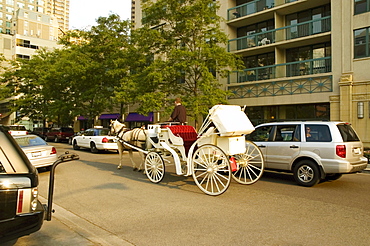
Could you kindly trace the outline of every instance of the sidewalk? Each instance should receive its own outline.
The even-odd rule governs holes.
[[[4,244],[6,246],[35,246],[42,245],[65,246],[75,245],[88,246],[104,245],[121,246],[132,245],[132,244],[105,230],[74,214],[55,204],[54,203],[53,208],[56,212],[52,216],[51,221],[44,221],[42,228],[37,232],[20,238],[16,241],[9,242]],[[43,204],[47,203],[46,199],[40,196],[39,199]]]

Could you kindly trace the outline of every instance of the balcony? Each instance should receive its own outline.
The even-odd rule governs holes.
[[[325,58],[320,58],[300,61],[280,64],[268,66],[259,67],[246,69],[242,71],[237,71],[231,72],[228,78],[228,84],[249,82],[253,81],[257,81],[275,79],[287,77],[291,77],[317,74],[328,73],[332,71],[331,66],[331,57],[323,57]]]
[[[228,9],[228,20],[239,18],[245,16],[252,14],[271,8],[273,8],[275,4],[275,0],[254,0],[256,1],[249,2],[232,8]]]
[[[231,95],[229,95],[228,99],[248,99],[268,97],[282,96],[301,95],[306,94],[325,93],[333,91],[333,82],[332,75],[326,75],[323,74],[319,75],[314,75],[307,77],[303,77],[289,78],[272,81],[258,82],[260,83],[237,84],[231,85],[227,88]]]
[[[331,31],[331,16],[322,18],[283,27],[268,31],[256,33],[254,34],[230,40],[228,46],[228,51],[231,52],[251,48],[294,39],[303,37],[310,36]]]
[[[256,0],[228,9],[228,20],[231,20],[239,18],[256,13],[262,11],[273,8],[277,6],[292,2],[299,1],[297,0]]]

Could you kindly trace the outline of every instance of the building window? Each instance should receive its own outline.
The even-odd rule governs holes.
[[[323,43],[310,46],[304,46],[296,48],[287,49],[286,54],[286,62],[292,64],[288,66],[286,72],[288,77],[295,76],[299,76],[311,74],[314,74],[331,72],[331,63],[330,59],[323,59],[331,56],[331,43]]]
[[[354,14],[357,15],[355,14],[360,14],[365,12],[369,12],[370,10],[370,0],[355,0],[354,3]]]
[[[7,12],[13,13],[14,12],[14,8],[10,7],[7,6],[6,9]]]
[[[29,55],[25,55],[17,54],[17,56],[16,54],[17,58],[23,59],[27,59],[28,61],[30,58],[30,56]]]
[[[24,3],[20,3],[18,2],[17,4],[18,8],[24,8],[25,6],[25,4]]]
[[[369,47],[369,26],[368,28],[364,28],[355,30],[354,33],[354,58],[368,57],[370,56]]]

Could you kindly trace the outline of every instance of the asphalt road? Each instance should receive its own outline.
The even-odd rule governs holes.
[[[370,174],[364,173],[345,175],[337,181],[324,182],[310,188],[303,187],[296,185],[292,176],[288,174],[266,172],[260,181],[250,186],[241,185],[233,181],[228,189],[224,194],[214,197],[206,195],[198,189],[191,177],[176,176],[173,165],[166,166],[166,175],[160,184],[152,184],[143,173],[133,171],[126,152],[123,169],[117,171],[118,153],[105,153],[93,154],[86,150],[73,151],[70,145],[59,143],[55,145],[60,155],[66,150],[72,151],[80,155],[80,160],[60,164],[56,170],[55,194],[54,199],[56,215],[68,217],[65,223],[76,221],[84,231],[81,236],[90,239],[81,245],[237,245],[368,245],[370,240]],[[47,197],[49,172],[41,172],[39,189],[42,196]],[[33,244],[33,238],[37,238],[38,232],[21,239],[14,245],[47,245],[40,242]],[[68,239],[56,236],[52,245],[68,245]],[[73,241],[75,235],[71,235],[71,244],[77,244]],[[72,230],[77,224],[70,224]],[[138,160],[140,156],[135,152],[135,156]],[[47,227],[49,222],[45,222],[43,227]]]

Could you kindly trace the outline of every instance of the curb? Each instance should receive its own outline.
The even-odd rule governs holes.
[[[368,163],[367,168],[366,168],[360,172],[365,173],[370,173],[370,163],[369,165]]]

